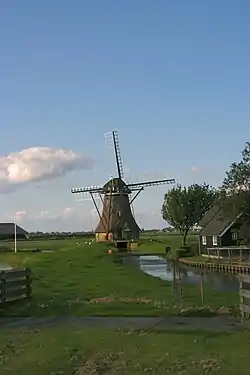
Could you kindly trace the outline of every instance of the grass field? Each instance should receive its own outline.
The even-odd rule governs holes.
[[[1,375],[88,375],[92,374],[113,375],[129,374],[134,375],[150,374],[201,375],[248,375],[250,364],[249,350],[250,350],[249,332],[242,332],[227,334],[194,332],[190,333],[177,332],[177,333],[145,332],[97,329],[81,329],[71,328],[54,328],[38,330],[2,330],[0,338],[0,355]]]
[[[67,250],[72,246],[70,245],[74,244],[74,246],[78,243],[78,239],[77,238],[73,238],[71,239],[53,239],[31,240],[23,240],[17,241],[17,251],[33,250],[37,249],[46,250]],[[0,247],[2,246],[8,248],[13,251],[14,251],[14,241],[3,241],[0,243]],[[88,242],[93,240],[93,238],[83,238],[85,239],[80,238],[79,242],[83,243]]]
[[[164,252],[166,246],[170,246],[171,248],[171,252],[172,258],[176,258],[177,251],[179,250],[182,243],[182,237],[178,234],[166,234],[150,236],[147,234],[142,234],[141,237],[141,243],[138,249],[141,252]],[[191,245],[197,244],[197,236],[192,234],[187,236],[187,244],[193,246]]]
[[[0,342],[0,359],[1,375],[84,375],[96,374],[103,375],[141,374],[212,375],[245,375],[249,373],[250,360],[249,355],[250,344],[248,332],[228,333],[177,332],[123,331],[119,330],[72,327],[61,327],[34,329],[1,329]],[[197,313],[197,307],[201,304],[199,287],[184,285],[182,291],[182,300],[174,294],[172,284],[149,276],[140,271],[132,264],[122,264],[116,256],[106,254],[109,247],[99,244],[89,245],[86,240],[70,239],[33,242],[18,242],[18,253],[0,253],[0,263],[7,263],[16,267],[30,267],[33,273],[33,297],[29,301],[18,303],[1,310],[1,316],[53,316],[58,315],[155,316],[179,313],[181,309],[194,307],[193,313]],[[205,304],[216,308],[222,306],[231,306],[238,304],[238,295],[231,293],[223,293],[204,287]],[[165,236],[162,242],[145,242],[138,248],[142,251],[153,252],[162,252],[167,244],[172,244],[172,248],[178,248],[181,239],[176,236]],[[56,250],[50,253],[33,253],[24,251],[35,248]],[[190,242],[196,240],[191,237]]]
[[[30,300],[10,306],[1,310],[0,314],[5,316],[13,315],[34,316],[63,315],[100,315],[113,316],[117,315],[124,316],[143,315],[147,316],[175,314],[186,308],[195,308],[201,305],[200,290],[198,286],[183,285],[181,298],[174,293],[172,283],[157,279],[145,274],[132,265],[125,265],[118,262],[117,258],[107,254],[107,246],[100,244],[89,244],[82,241],[71,239],[72,240],[41,241],[37,247],[46,249],[50,248],[57,250],[51,253],[32,253],[21,251],[17,253],[8,253],[0,254],[0,263],[7,263],[15,267],[30,267],[33,273],[33,296]],[[239,302],[237,293],[224,293],[205,287],[204,293],[205,297],[205,304],[216,309],[222,306],[235,306]],[[149,251],[159,245],[145,244],[145,249]],[[23,243],[23,248],[28,246]]]

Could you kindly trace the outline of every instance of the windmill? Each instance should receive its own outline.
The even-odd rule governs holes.
[[[113,145],[116,162],[117,172],[117,177],[113,178],[111,177],[109,181],[102,186],[91,186],[71,189],[71,193],[86,196],[86,194],[90,195],[99,217],[99,222],[95,230],[96,238],[96,242],[101,242],[112,241],[116,243],[118,247],[127,247],[127,244],[131,241],[138,241],[139,237],[140,229],[135,220],[132,210],[132,203],[145,188],[155,186],[174,183],[175,179],[158,179],[133,183],[126,183],[124,180],[123,168],[119,143],[118,132],[115,130],[110,133],[108,133],[110,137],[109,139]],[[96,198],[100,198],[102,202],[102,211],[101,213],[96,202]],[[136,194],[132,197],[132,193]],[[122,242],[124,246],[121,245]]]

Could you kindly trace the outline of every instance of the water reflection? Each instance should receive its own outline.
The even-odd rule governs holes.
[[[137,259],[138,264],[142,271],[155,277],[165,280],[173,282],[173,289],[175,290],[176,287],[175,282],[181,281],[182,284],[186,284],[199,285],[202,289],[204,284],[208,284],[215,289],[221,291],[238,291],[239,287],[239,282],[235,275],[231,274],[227,274],[213,270],[196,268],[184,265],[178,263],[171,262],[163,258],[156,256],[139,256]]]

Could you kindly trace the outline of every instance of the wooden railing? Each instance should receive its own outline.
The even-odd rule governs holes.
[[[32,283],[31,276],[31,272],[29,268],[24,269],[17,269],[1,271],[0,274],[0,305],[4,305],[4,304],[25,298],[31,297],[31,287]]]
[[[238,277],[240,284],[239,294],[240,296],[240,309],[242,318],[249,317],[250,315],[250,275],[238,275]]]
[[[201,255],[217,259],[226,259],[230,262],[235,260],[244,261],[249,261],[250,263],[250,248],[241,246],[243,247],[219,247],[207,248],[207,252]]]

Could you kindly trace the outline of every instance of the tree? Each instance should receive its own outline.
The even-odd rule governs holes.
[[[234,194],[239,192],[244,191],[250,190],[250,142],[246,142],[245,146],[242,152],[242,160],[238,163],[234,162],[230,167],[229,171],[226,172],[226,176],[223,182],[223,188],[229,193]]]
[[[195,184],[185,187],[178,185],[170,190],[165,194],[164,201],[162,208],[162,213],[163,219],[167,221],[171,225],[180,232],[183,237],[183,245],[186,246],[186,238],[191,228],[199,222],[204,215],[212,206],[218,195],[215,189],[206,184],[200,185]]]
[[[223,208],[223,210],[226,215],[231,214],[237,215],[241,214],[241,227],[239,232],[240,236],[246,243],[250,243],[250,235],[249,231],[250,223],[250,142],[247,142],[242,152],[242,157],[239,163],[234,162],[226,173],[226,176],[223,182],[221,190],[221,205]]]

